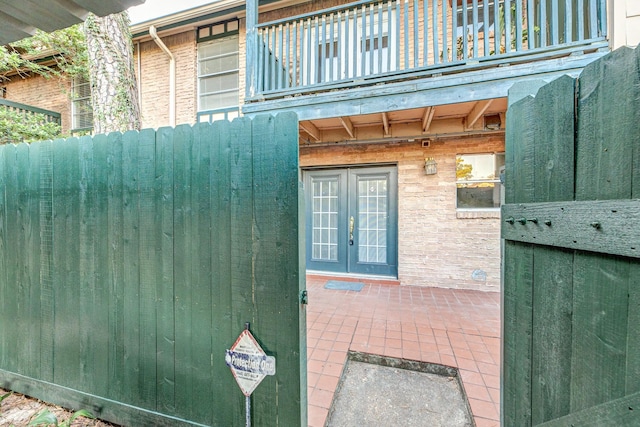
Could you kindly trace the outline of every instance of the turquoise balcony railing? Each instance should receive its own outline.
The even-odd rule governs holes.
[[[255,45],[249,52],[248,60],[254,71],[248,74],[248,100],[268,99],[291,94],[315,92],[429,75],[449,73],[521,62],[532,62],[606,47],[606,0],[378,0],[356,2],[289,18],[258,24],[248,33]]]

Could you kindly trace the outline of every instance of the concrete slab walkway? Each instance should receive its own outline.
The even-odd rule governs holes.
[[[500,293],[390,285],[364,280],[365,285],[360,292],[324,289],[324,285],[329,278],[307,275],[308,301],[307,324],[309,427],[320,427],[324,425],[349,350],[441,364],[458,368],[477,427],[499,426],[500,372]]]

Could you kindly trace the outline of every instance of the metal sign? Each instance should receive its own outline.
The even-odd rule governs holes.
[[[230,368],[238,384],[245,396],[250,396],[255,389],[267,375],[275,375],[276,369],[276,364],[275,357],[266,355],[249,330],[245,329],[230,349],[226,350],[225,361]]]

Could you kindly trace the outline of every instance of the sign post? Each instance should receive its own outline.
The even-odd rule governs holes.
[[[251,427],[251,394],[264,378],[268,375],[275,375],[276,369],[276,364],[275,357],[266,355],[258,343],[249,330],[249,323],[245,323],[245,328],[230,349],[226,350],[225,361],[230,368],[240,388],[245,396],[246,427]]]

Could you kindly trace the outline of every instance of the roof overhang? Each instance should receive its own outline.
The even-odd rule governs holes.
[[[132,6],[142,4],[146,0],[51,0],[47,1],[37,0],[22,0],[18,2],[14,0],[0,0],[0,45],[5,45],[33,35],[37,29],[47,32],[58,30],[76,24],[85,20],[89,13],[93,13],[99,16],[104,16],[123,11]]]
[[[144,41],[150,39],[148,28],[153,25],[162,36],[166,36],[192,30],[200,26],[229,19],[240,19],[245,17],[246,13],[246,0],[218,0],[207,4],[182,11],[174,13],[131,25],[131,33],[134,40],[139,41]],[[312,0],[259,0],[259,12],[262,13],[291,6],[310,2]]]

